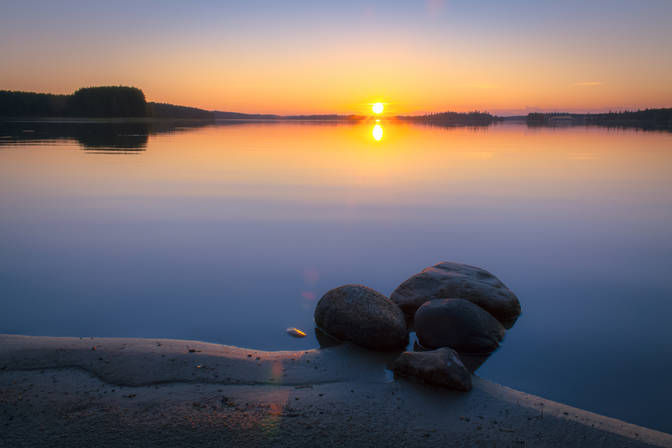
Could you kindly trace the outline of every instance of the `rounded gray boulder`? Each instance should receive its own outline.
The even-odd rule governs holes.
[[[443,262],[427,268],[412,276],[397,287],[390,297],[392,301],[398,304],[406,315],[411,317],[424,302],[435,299],[454,298],[462,298],[474,303],[488,312],[507,328],[512,327],[521,312],[519,300],[513,292],[495,276],[486,270],[469,265],[451,262]]]
[[[424,303],[417,311],[415,315],[415,330],[420,344],[427,348],[451,347],[461,353],[489,353],[497,349],[505,333],[505,329],[495,318],[478,306],[464,299],[438,299]]]
[[[408,341],[408,333],[403,312],[397,305],[385,296],[370,288],[360,285],[346,285],[328,291],[318,302],[314,315],[315,322],[318,328],[329,335],[342,341],[348,341],[363,347],[376,350],[389,350],[402,348],[406,346]]]
[[[392,370],[398,375],[406,377],[412,377],[423,382],[434,385],[462,391],[468,391],[472,389],[471,375],[460,359],[459,356],[453,349],[445,347],[437,350],[418,352],[404,352],[395,360],[392,366]]]

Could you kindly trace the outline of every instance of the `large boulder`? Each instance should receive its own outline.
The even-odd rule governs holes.
[[[412,317],[418,308],[427,301],[435,299],[454,298],[462,298],[470,301],[487,311],[502,323],[506,328],[510,328],[515,322],[521,311],[519,300],[513,292],[495,276],[486,270],[473,266],[451,262],[443,262],[427,268],[403,282],[391,295],[390,299],[399,305],[407,316]]]
[[[462,391],[468,391],[472,389],[471,374],[463,364],[455,350],[446,347],[437,350],[418,352],[404,352],[395,360],[392,366],[392,370],[398,375],[408,377],[412,377],[423,382],[434,385]]]
[[[376,350],[389,350],[403,348],[408,344],[408,332],[406,326],[404,314],[399,307],[385,296],[370,288],[360,285],[346,285],[328,291],[320,300],[315,310],[314,317],[317,327],[329,335],[342,341],[348,341],[363,347]]]
[[[504,337],[505,329],[498,321],[487,312],[478,306],[464,299],[436,299],[425,303],[418,309],[415,315],[415,331],[420,344],[426,348],[432,349],[442,347],[450,347],[461,353],[490,353],[499,347],[499,343]]]

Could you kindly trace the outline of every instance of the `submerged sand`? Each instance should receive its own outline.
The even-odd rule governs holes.
[[[386,367],[391,355],[370,352],[347,345],[317,350],[267,352],[193,341],[154,339],[88,338],[64,338],[0,335],[0,443],[1,447],[66,446],[218,447],[227,446],[261,447],[422,446],[579,446],[602,447],[672,446],[672,435],[659,432],[520,392],[474,376],[472,392],[458,393],[392,378]]]

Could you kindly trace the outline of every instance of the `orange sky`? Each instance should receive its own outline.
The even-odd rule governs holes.
[[[672,51],[672,1],[633,2],[570,1],[560,5],[521,1],[485,3],[479,7],[442,1],[414,2],[341,2],[337,6],[299,1],[285,3],[252,1],[239,6],[208,1],[95,4],[76,0],[59,4],[33,0],[0,5],[0,58],[4,61],[0,76],[0,89],[69,93],[81,86],[119,84],[142,87],[148,100],[230,111],[269,113],[367,113],[373,101],[385,102],[387,115],[451,110],[464,111],[477,109],[505,115],[536,110],[581,111],[672,106]]]

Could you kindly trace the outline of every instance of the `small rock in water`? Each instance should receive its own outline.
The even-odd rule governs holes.
[[[301,338],[306,337],[307,334],[303,331],[294,327],[291,327],[286,329],[286,331],[289,335],[297,338]]]
[[[404,352],[393,363],[392,370],[397,374],[403,376],[412,377],[425,383],[462,391],[468,391],[472,389],[471,375],[461,361],[460,356],[452,349],[447,347],[436,350],[421,352]]]

